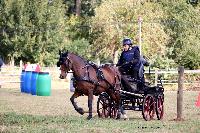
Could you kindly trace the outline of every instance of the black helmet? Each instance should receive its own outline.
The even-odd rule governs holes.
[[[124,39],[123,40],[123,46],[126,45],[132,45],[132,40],[130,38],[126,38]]]

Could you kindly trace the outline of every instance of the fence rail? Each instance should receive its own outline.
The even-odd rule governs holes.
[[[154,74],[154,83],[155,85],[160,84],[159,75],[166,74],[176,76],[178,76],[178,69],[176,70],[162,70],[156,69],[154,70],[149,70],[151,71],[147,70],[146,69],[145,74]],[[178,84],[178,78],[174,79],[163,79],[163,77],[161,78],[162,80],[162,84],[165,85],[169,85]],[[184,74],[199,74],[199,78],[200,76],[200,71],[199,69],[197,70],[184,70]],[[200,84],[200,80],[199,82],[200,78],[199,80],[195,81],[197,80],[185,80],[184,84]]]
[[[151,74],[155,74],[156,72],[157,71],[158,74],[178,74],[178,70],[166,70],[160,69],[162,70],[156,69],[158,70],[152,70],[150,72]],[[185,70],[184,73],[189,74],[199,74],[200,72],[199,68],[198,70]],[[145,73],[149,73],[149,70],[145,70]]]
[[[169,75],[175,78],[171,79],[166,79],[163,77],[162,76],[162,81],[163,85],[174,85],[178,84],[178,70],[162,70],[156,69],[154,70],[147,70],[146,69],[145,74],[150,74],[152,79],[150,80],[153,80],[155,85],[159,84],[159,75]],[[15,67],[7,66],[3,66],[0,72],[0,85],[7,83],[20,83],[21,69],[21,67],[19,67],[13,66]],[[199,80],[185,80],[184,84],[200,84],[200,75],[200,70],[185,70],[184,73],[189,75],[196,74],[198,75],[194,76],[197,79],[199,79]],[[41,70],[49,72],[52,78],[52,80],[59,80],[59,76],[60,72],[59,68],[55,67],[42,67]]]

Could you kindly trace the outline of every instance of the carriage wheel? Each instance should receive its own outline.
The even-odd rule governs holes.
[[[159,96],[158,94],[158,97],[156,101],[156,109],[157,119],[160,120],[163,118],[164,112],[164,95],[160,94]]]
[[[147,94],[144,99],[143,104],[142,114],[144,119],[147,121],[151,120],[152,119],[153,119],[155,112],[155,100],[153,95],[149,94]]]
[[[99,117],[104,118],[108,118],[110,115],[110,100],[109,96],[105,93],[104,93],[100,95],[97,102],[97,112]]]

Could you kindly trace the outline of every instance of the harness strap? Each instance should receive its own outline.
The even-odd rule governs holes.
[[[109,85],[109,89],[110,88],[115,92],[120,90],[115,90],[116,86],[120,84],[121,83],[116,83],[117,81],[117,76],[120,81],[120,79],[118,75],[117,74],[115,70],[115,80],[114,84],[110,84],[105,78],[101,69],[101,67],[97,67],[97,66],[93,64],[89,64],[84,67],[82,68],[86,68],[86,74],[85,72],[84,77],[74,77],[74,80],[77,81],[84,81],[95,85],[94,91],[96,90],[98,86],[103,87],[105,86],[100,85],[100,82],[99,81],[104,81]],[[91,80],[91,77],[90,79],[88,68],[90,66],[94,68],[96,72],[97,78],[98,81],[93,80]]]
[[[84,77],[82,78],[78,77],[74,77],[74,80],[77,81],[83,81],[94,84],[94,85],[101,86],[98,81],[97,83],[95,80],[93,80],[89,79],[91,78],[87,79]],[[103,86],[102,85],[102,87],[103,87]]]
[[[96,90],[98,86],[103,87],[105,86],[100,85],[99,81],[101,80],[95,81],[96,80],[91,80],[88,74],[88,78],[84,77],[74,77],[75,82],[80,81],[84,81],[95,85],[95,90]],[[101,81],[105,81],[109,86],[109,88],[113,88],[115,87],[112,87],[112,86],[105,78]],[[89,72],[88,71],[88,73],[89,73]],[[113,90],[114,90],[115,89],[113,89]]]

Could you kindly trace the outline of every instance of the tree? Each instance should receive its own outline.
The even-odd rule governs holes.
[[[59,48],[64,46],[63,41],[65,37],[64,12],[64,8],[63,4],[59,0],[55,0],[50,3],[48,1],[36,0],[28,1],[30,0],[16,0],[14,1],[10,0],[2,1],[1,8],[2,13],[1,14],[1,22],[0,26],[2,30],[2,34],[0,34],[2,48],[1,51],[5,56],[9,55],[7,56],[17,59],[17,60],[22,59],[25,61],[29,61],[33,63],[38,62],[41,64],[54,64],[56,55]]]
[[[121,46],[121,40],[125,37],[129,37],[133,39],[136,45],[138,41],[138,24],[137,20],[140,15],[143,19],[142,30],[142,37],[143,43],[142,52],[150,58],[155,58],[156,54],[160,54],[163,56],[166,54],[165,49],[169,39],[169,36],[165,33],[163,23],[159,23],[165,16],[161,6],[159,3],[146,2],[142,2],[138,0],[120,0],[116,1],[108,0],[103,2],[100,6],[96,8],[96,15],[93,19],[92,24],[93,43],[95,51],[98,53],[97,56],[106,55],[105,59],[106,58],[110,58],[114,60],[109,56],[114,54],[117,49],[118,51]]]
[[[67,17],[68,18],[66,22],[67,28],[67,36],[68,40],[67,40],[65,49],[71,50],[72,51],[90,59],[90,60],[94,58],[90,53],[91,53],[90,50],[88,50],[90,47],[90,38],[92,37],[91,34],[91,27],[90,25],[91,17],[95,16],[94,9],[101,4],[101,0],[81,0],[81,8],[80,15],[75,15],[75,11],[72,12],[68,12]],[[67,6],[72,8],[74,6],[75,2],[71,0],[72,1],[67,1],[66,4]],[[83,47],[79,45],[82,43]],[[80,51],[83,51],[83,53],[80,53]],[[79,47],[79,49],[76,48]],[[88,47],[85,47],[86,46]],[[88,52],[85,52],[86,51]]]
[[[164,6],[165,11],[166,10],[168,14],[166,15],[167,17],[168,22],[166,25],[167,31],[171,38],[169,44],[168,43],[169,50],[168,54],[169,58],[172,58],[177,64],[182,65],[186,68],[191,69],[195,69],[199,68],[200,64],[199,62],[199,58],[200,42],[200,34],[199,25],[200,19],[199,15],[200,11],[199,12],[200,7],[194,7],[182,1],[176,1],[178,2],[173,2],[173,6],[170,2],[163,2]]]
[[[22,53],[23,46],[21,44],[19,40],[18,34],[21,30],[20,29],[20,23],[23,23],[23,20],[27,20],[27,18],[23,16],[23,19],[20,17],[23,13],[23,10],[22,10],[25,4],[25,1],[21,0],[23,1],[2,0],[0,6],[1,13],[0,16],[0,26],[1,32],[0,37],[1,47],[0,51],[2,55],[2,56],[7,57],[7,60],[10,60],[20,56]]]
[[[93,16],[95,15],[94,13],[94,9],[101,4],[102,0],[66,0],[62,1],[64,2],[67,8],[66,7],[66,12],[67,16],[74,15],[81,17]]]

